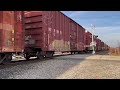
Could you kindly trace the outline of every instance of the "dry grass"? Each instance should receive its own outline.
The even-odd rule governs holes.
[[[109,55],[118,55],[116,56],[120,55],[120,47],[116,48],[110,48],[109,51]]]

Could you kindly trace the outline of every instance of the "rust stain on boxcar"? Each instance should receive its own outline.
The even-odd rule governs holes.
[[[19,11],[0,11],[0,18],[1,16],[0,23],[0,38],[1,36],[0,42],[1,40],[0,45],[0,50],[1,50],[0,52],[21,52],[23,48],[24,42],[23,43],[24,38],[25,37],[21,35],[23,35],[22,31],[23,33],[22,20],[22,16],[23,12]],[[18,38],[19,36],[19,40]]]

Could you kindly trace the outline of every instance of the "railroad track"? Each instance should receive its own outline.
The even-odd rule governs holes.
[[[24,60],[19,60],[19,59],[16,61],[12,61],[9,63],[8,64],[21,63],[32,61],[35,61],[33,60],[38,61],[39,61],[39,60],[35,58],[33,58],[29,60],[22,59]],[[70,53],[66,54],[54,55],[53,57],[49,58],[44,58],[41,60],[40,61],[49,60],[55,58],[56,57],[65,56],[72,55],[76,55],[74,54],[68,54]],[[91,54],[89,53],[80,53],[83,54]],[[4,64],[0,64],[0,65],[4,65]],[[7,64],[5,64],[5,65],[6,65]]]
[[[22,59],[24,60],[19,60],[19,59],[16,61],[12,61],[9,63],[7,64],[19,63],[31,61],[35,60],[39,61],[39,60],[35,58],[28,60]],[[61,55],[54,55],[53,57],[49,58],[44,58],[41,60],[40,61],[47,60],[52,59],[56,57],[65,56],[70,55],[72,54],[63,54]],[[5,64],[0,64],[0,65],[4,65]]]

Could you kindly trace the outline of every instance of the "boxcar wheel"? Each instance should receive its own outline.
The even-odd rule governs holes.
[[[42,52],[37,52],[37,59],[41,60],[45,57],[40,53]]]
[[[9,64],[12,60],[12,54],[6,54],[6,58],[5,59],[2,63],[3,64]]]
[[[71,56],[73,54],[72,50],[71,52]]]
[[[52,58],[53,58],[53,52],[52,54],[51,52],[49,57]]]
[[[30,57],[28,56],[24,57],[27,59],[25,60],[30,60]]]
[[[28,54],[24,54],[26,55],[24,56],[26,60],[30,60],[30,56]]]

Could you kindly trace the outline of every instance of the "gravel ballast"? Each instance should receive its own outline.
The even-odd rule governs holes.
[[[35,60],[20,62],[13,63],[6,65],[0,65],[0,78],[3,79],[120,79],[120,61],[113,60],[107,61],[109,60],[83,60],[80,59],[78,58],[82,56],[80,55],[71,55],[67,56],[55,57],[54,59],[40,60]]]

